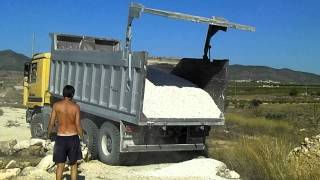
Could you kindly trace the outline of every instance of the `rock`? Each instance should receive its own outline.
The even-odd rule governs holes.
[[[307,130],[304,128],[300,129],[299,128],[299,132],[305,132]]]
[[[41,145],[43,147],[47,146],[46,145],[46,140],[34,138],[30,139],[30,146],[37,145]]]
[[[221,167],[218,171],[216,175],[229,179],[240,179],[240,175],[236,172],[232,170],[230,170],[224,165],[225,166],[221,166]]]
[[[53,150],[50,150],[46,152],[46,155],[53,155]]]
[[[302,153],[307,154],[309,150],[305,147],[303,145],[302,149]]]
[[[19,168],[14,168],[12,169],[6,169],[0,170],[0,180],[10,179],[15,177],[20,173],[21,169]]]
[[[46,155],[48,156],[44,157],[36,167],[38,168],[46,171],[47,170],[56,164],[53,162],[53,155]]]
[[[18,162],[14,160],[11,160],[6,166],[2,166],[3,167],[5,168],[3,169],[7,169],[18,168],[22,169],[29,166],[35,165],[37,165],[31,162],[22,160],[23,161],[18,161]],[[1,166],[0,167],[1,169]]]
[[[31,172],[37,169],[36,167],[35,167],[30,166],[26,167],[22,170],[21,175],[23,176],[27,176],[31,174]]]
[[[48,151],[53,151],[55,142],[47,141],[45,144],[45,145],[44,149]]]
[[[43,147],[44,146],[38,145],[31,145],[28,150],[29,150],[30,154],[37,156],[45,156],[45,151]]]
[[[40,145],[41,146],[37,145],[33,145],[28,148],[24,149],[22,149],[16,152],[16,155],[24,157],[30,156],[43,157],[46,155],[44,148]]]
[[[5,126],[10,128],[11,127],[16,127],[20,126],[20,124],[17,120],[13,121],[15,120],[8,120],[5,125]]]
[[[22,169],[29,166],[32,166],[32,163],[27,161],[25,161],[17,163],[17,167]]]
[[[56,172],[57,166],[55,165],[53,166],[47,170],[48,173],[52,173]]]
[[[320,134],[318,135],[310,137],[312,138],[305,137],[304,140],[299,147],[295,147],[289,154],[288,156],[290,161],[290,159],[309,158],[316,158],[320,157]]]
[[[236,172],[232,170],[229,170],[227,175],[226,178],[233,179],[239,179],[240,177],[240,175]]]
[[[293,149],[294,152],[298,152],[300,149],[300,147],[297,147]]]
[[[28,140],[23,140],[25,141],[20,141],[15,145],[14,145],[13,149],[16,151],[18,151],[22,149],[25,149],[30,147],[30,141]]]
[[[11,160],[5,167],[5,169],[10,169],[18,167],[17,166],[17,164],[15,160]]]
[[[0,141],[0,155],[2,154],[7,155],[11,155],[15,152],[13,148],[17,143],[17,141],[15,140],[10,140],[8,141]]]
[[[84,161],[89,161],[90,157],[89,156],[89,152],[87,147],[82,150],[82,154]]]
[[[316,155],[319,159],[320,155],[320,151],[319,149],[316,153]]]
[[[22,177],[20,179],[27,179],[23,176],[27,176],[29,180],[30,179],[53,179],[54,177],[54,175],[49,173],[46,171],[42,169],[39,169],[35,167],[30,167],[32,166],[28,167],[27,167],[22,170],[21,175]],[[16,178],[18,179],[20,178]]]
[[[304,142],[308,144],[309,142],[310,144],[310,141],[308,137],[305,137],[304,140]]]

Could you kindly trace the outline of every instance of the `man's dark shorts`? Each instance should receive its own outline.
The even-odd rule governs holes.
[[[82,159],[82,154],[81,150],[80,141],[78,135],[73,135],[75,136],[57,136],[55,141],[53,157],[53,161],[56,163],[65,163],[67,160],[68,157],[68,164],[72,165],[76,163],[77,161]]]

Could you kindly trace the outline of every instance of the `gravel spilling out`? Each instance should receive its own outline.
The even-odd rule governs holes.
[[[223,163],[219,161],[212,159],[206,158],[202,158],[204,159],[194,159],[187,161],[170,165],[167,167],[161,168],[158,170],[153,171],[149,173],[147,173],[147,176],[167,178],[177,177],[178,178],[185,178],[204,179],[216,179],[214,180],[222,179],[220,180],[225,179],[225,177],[236,179],[241,178],[238,174],[233,171],[227,169],[226,165]],[[228,172],[227,174],[220,172],[226,172],[224,171],[228,170]],[[217,175],[218,174],[223,174],[224,177]],[[232,174],[228,173],[231,172],[234,174]]]
[[[205,91],[188,81],[172,74],[167,73],[157,69],[149,68],[145,85],[144,103],[143,108],[143,112],[147,118],[219,118],[221,113],[221,112],[209,94]]]

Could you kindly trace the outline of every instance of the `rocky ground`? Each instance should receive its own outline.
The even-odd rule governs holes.
[[[310,138],[306,137],[299,147],[294,148],[290,153],[289,156],[289,158],[295,159],[304,158],[320,158],[320,134]]]
[[[86,147],[83,147],[84,160],[78,162],[79,164],[79,179],[140,179],[157,179],[161,180],[166,179],[188,179],[210,179],[214,180],[235,179],[239,179],[240,177],[237,173],[228,169],[224,163],[210,158],[199,157],[189,160],[176,163],[161,163],[149,164],[150,160],[146,165],[126,166],[112,166],[104,164],[96,160],[89,160],[90,155],[89,154]],[[56,166],[52,160],[52,153],[54,145],[54,142],[47,141],[39,139],[29,139],[31,140],[15,141],[17,140],[3,141],[0,142],[0,153],[3,157],[0,161],[0,179],[55,179],[55,174]],[[69,168],[66,164],[64,175],[64,179],[68,179],[70,176]],[[24,158],[30,156],[34,158]]]
[[[140,179],[157,179],[172,179],[176,180],[181,179],[185,180],[192,179],[213,179],[217,180],[228,179],[239,179],[240,177],[237,173],[228,169],[224,163],[213,159],[201,157],[197,157],[187,160],[178,160],[174,158],[178,157],[172,153],[165,154],[165,158],[155,158],[154,154],[143,154],[139,159],[135,166],[110,166],[102,163],[97,160],[89,160],[90,156],[86,147],[82,148],[85,160],[79,161],[79,170],[78,179]],[[54,179],[56,166],[52,161],[52,155],[54,144],[55,143],[39,139],[31,139],[30,135],[30,131],[25,121],[24,109],[6,107],[2,109],[4,113],[0,118],[0,179],[16,179],[20,180],[31,179]],[[70,174],[69,167],[65,166],[64,179],[70,179]]]

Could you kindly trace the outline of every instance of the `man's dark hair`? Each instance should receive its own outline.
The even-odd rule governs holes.
[[[63,97],[73,98],[75,91],[74,87],[70,85],[66,85],[63,89]]]

